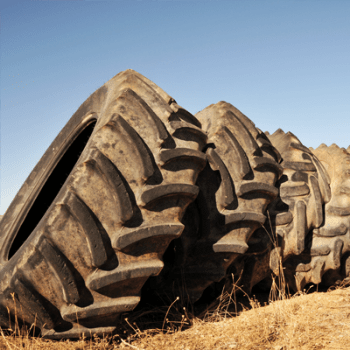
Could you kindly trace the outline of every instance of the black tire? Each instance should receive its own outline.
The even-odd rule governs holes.
[[[189,298],[192,303],[200,298],[207,287],[222,280],[226,275],[228,267],[240,256],[244,255],[248,248],[247,242],[254,231],[263,225],[266,219],[266,207],[278,194],[275,183],[283,171],[278,163],[280,155],[266,137],[250,120],[233,106],[225,102],[220,102],[206,108],[195,115],[201,123],[204,131],[208,133],[208,144],[206,148],[206,154],[208,158],[208,164],[198,178],[197,184],[200,190],[197,200],[189,206],[183,220],[185,227],[183,235],[172,243],[171,249],[175,251],[173,260],[169,264],[168,275],[164,269],[164,286],[171,285],[170,280],[175,279],[180,286],[184,284]]]
[[[118,74],[90,96],[80,107],[57,137],[29,176],[0,222],[0,266],[0,325],[9,328],[17,318],[25,325],[37,324],[44,336],[57,339],[113,332],[119,315],[132,310],[139,303],[141,289],[148,277],[159,274],[163,267],[162,256],[170,242],[181,235],[184,227],[181,220],[186,208],[197,196],[198,188],[195,184],[198,173],[205,167],[206,157],[201,151],[206,143],[206,136],[196,118],[176,104],[174,100],[149,80],[131,69]]]
[[[280,153],[282,158],[283,175],[278,182],[279,195],[270,205],[268,210],[272,225],[267,225],[274,244],[268,244],[268,249],[254,257],[254,262],[250,261],[246,262],[250,272],[244,276],[246,284],[250,284],[250,288],[265,278],[271,275],[271,270],[277,275],[281,274],[282,262],[284,268],[283,273],[290,288],[296,290],[301,288],[300,281],[295,278],[295,265],[302,260],[307,253],[310,242],[312,230],[321,226],[324,220],[324,204],[330,200],[331,194],[328,174],[316,156],[298,140],[296,136],[289,132],[285,133],[280,129],[267,137]],[[261,246],[266,247],[266,242]]]
[[[311,149],[313,153],[320,161],[330,176],[331,199],[325,206],[325,219],[323,225],[312,232],[312,239],[308,250],[303,259],[296,262],[294,264],[298,263],[295,269],[296,280],[300,290],[308,283],[321,284],[324,286],[329,287],[345,279],[349,279],[350,275],[350,155],[344,148],[340,148],[334,144],[329,147],[323,144],[315,150]]]

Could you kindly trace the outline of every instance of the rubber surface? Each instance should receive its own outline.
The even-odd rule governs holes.
[[[283,262],[283,272],[291,288],[296,290],[301,287],[294,277],[295,271],[294,264],[301,259],[300,255],[307,251],[310,238],[309,232],[321,226],[324,220],[323,206],[330,200],[331,192],[329,184],[330,180],[326,171],[315,155],[299,141],[296,136],[289,132],[285,133],[279,128],[273,135],[267,135],[272,144],[280,153],[282,158],[281,165],[283,169],[283,174],[277,183],[279,190],[279,195],[268,207],[269,220],[268,231],[271,239],[267,240],[264,230],[260,229],[252,237],[251,246],[254,242],[258,247],[247,252],[244,262],[245,268],[245,273],[242,279],[245,286],[249,292],[254,285],[271,275],[271,270],[276,275],[280,274]]]
[[[304,288],[307,283],[322,284],[328,287],[333,285],[337,282],[350,277],[350,155],[344,148],[340,148],[334,144],[329,147],[323,144],[315,150],[311,149],[323,165],[330,177],[331,199],[325,206],[325,219],[323,225],[312,232],[312,239],[309,245],[308,253],[300,263],[295,267],[296,282],[299,289]]]
[[[261,131],[244,115],[233,106],[225,102],[220,102],[206,108],[195,115],[202,124],[203,131],[208,132],[208,144],[206,148],[208,163],[206,167],[198,177],[197,185],[200,190],[196,201],[190,205],[184,217],[185,230],[181,238],[175,240],[169,248],[173,250],[172,257],[168,262],[168,269],[164,269],[163,289],[174,285],[175,280],[192,302],[197,301],[208,286],[223,279],[226,275],[229,267],[236,259],[247,251],[248,247],[247,243],[253,232],[264,224],[267,205],[278,195],[278,190],[274,185],[283,170],[278,163],[280,155]]]
[[[89,334],[101,334],[113,331],[120,314],[133,310],[140,300],[141,288],[147,279],[160,273],[163,267],[162,255],[171,241],[181,235],[184,227],[181,221],[186,208],[197,196],[199,189],[195,184],[199,173],[206,165],[206,156],[201,152],[206,143],[206,135],[195,117],[176,104],[174,100],[152,82],[135,71],[128,70],[118,74],[89,97],[80,107],[54,141],[27,179],[2,219],[0,225],[0,323],[2,327],[11,327],[16,318],[22,323],[39,327],[44,336],[57,339]]]

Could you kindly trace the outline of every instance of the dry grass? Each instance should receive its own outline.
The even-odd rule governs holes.
[[[229,306],[235,308],[233,293],[224,295],[215,310],[202,320],[195,318],[191,320],[192,326],[186,330],[182,330],[182,324],[172,324],[172,314],[170,308],[164,326],[169,325],[168,330],[154,329],[146,331],[140,331],[137,326],[130,324],[133,329],[132,334],[127,338],[123,339],[118,336],[104,339],[82,339],[78,341],[52,341],[35,338],[1,334],[0,341],[0,349],[53,349],[57,350],[114,349],[179,349],[183,350],[242,349],[266,349],[279,350],[300,349],[304,350],[319,349],[348,349],[350,342],[350,288],[343,287],[323,293],[304,294],[272,302],[262,308],[256,300],[250,299],[251,309],[241,311],[237,317],[233,317],[235,312],[229,311]],[[184,324],[187,322],[185,315],[182,319]]]
[[[244,294],[243,290],[234,283],[231,292],[224,291],[218,299],[210,305],[205,314],[195,317],[189,312],[189,305],[182,305],[178,297],[165,309],[160,308],[140,311],[127,320],[119,327],[121,333],[112,337],[101,338],[81,339],[77,341],[53,341],[27,336],[19,336],[17,331],[7,335],[0,329],[0,349],[29,349],[82,350],[113,349],[156,350],[160,349],[183,350],[224,350],[229,349],[252,350],[290,350],[294,349],[307,350],[332,349],[337,350],[350,349],[350,287],[344,284],[325,292],[301,293],[291,296],[286,289],[282,263],[280,258],[277,282],[273,281],[269,297],[269,305],[262,306],[255,298],[250,298],[245,295],[249,305],[240,303],[236,297],[237,291]],[[277,239],[271,235],[271,239],[277,247]],[[162,318],[160,324],[159,314]]]

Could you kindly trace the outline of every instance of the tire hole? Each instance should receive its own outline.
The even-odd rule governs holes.
[[[16,253],[39,223],[54,200],[77,162],[87,143],[93,131],[96,124],[96,120],[94,120],[81,131],[58,162],[57,164],[43,186],[21,225],[11,246],[8,257],[9,259]]]

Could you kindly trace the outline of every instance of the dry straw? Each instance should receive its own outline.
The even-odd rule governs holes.
[[[269,305],[263,306],[254,298],[246,296],[249,302],[248,307],[237,303],[237,293],[244,293],[237,282],[232,284],[232,290],[228,292],[224,290],[218,299],[210,305],[206,312],[196,317],[190,314],[188,305],[181,305],[182,298],[178,297],[166,308],[156,308],[142,311],[125,320],[120,328],[121,334],[104,338],[81,339],[77,341],[51,341],[30,336],[31,328],[24,333],[19,331],[18,323],[14,324],[14,329],[6,332],[0,329],[0,349],[53,349],[58,350],[117,349],[154,350],[163,349],[186,350],[224,350],[229,349],[252,350],[290,350],[294,349],[307,350],[330,349],[338,350],[349,349],[350,339],[350,288],[344,283],[326,292],[315,292],[309,295],[305,292],[292,296],[287,292],[283,272],[282,260],[280,266],[280,274],[273,281],[270,297]],[[159,327],[149,327],[157,324],[152,318],[155,314],[163,317]],[[275,243],[278,241],[271,236]]]

